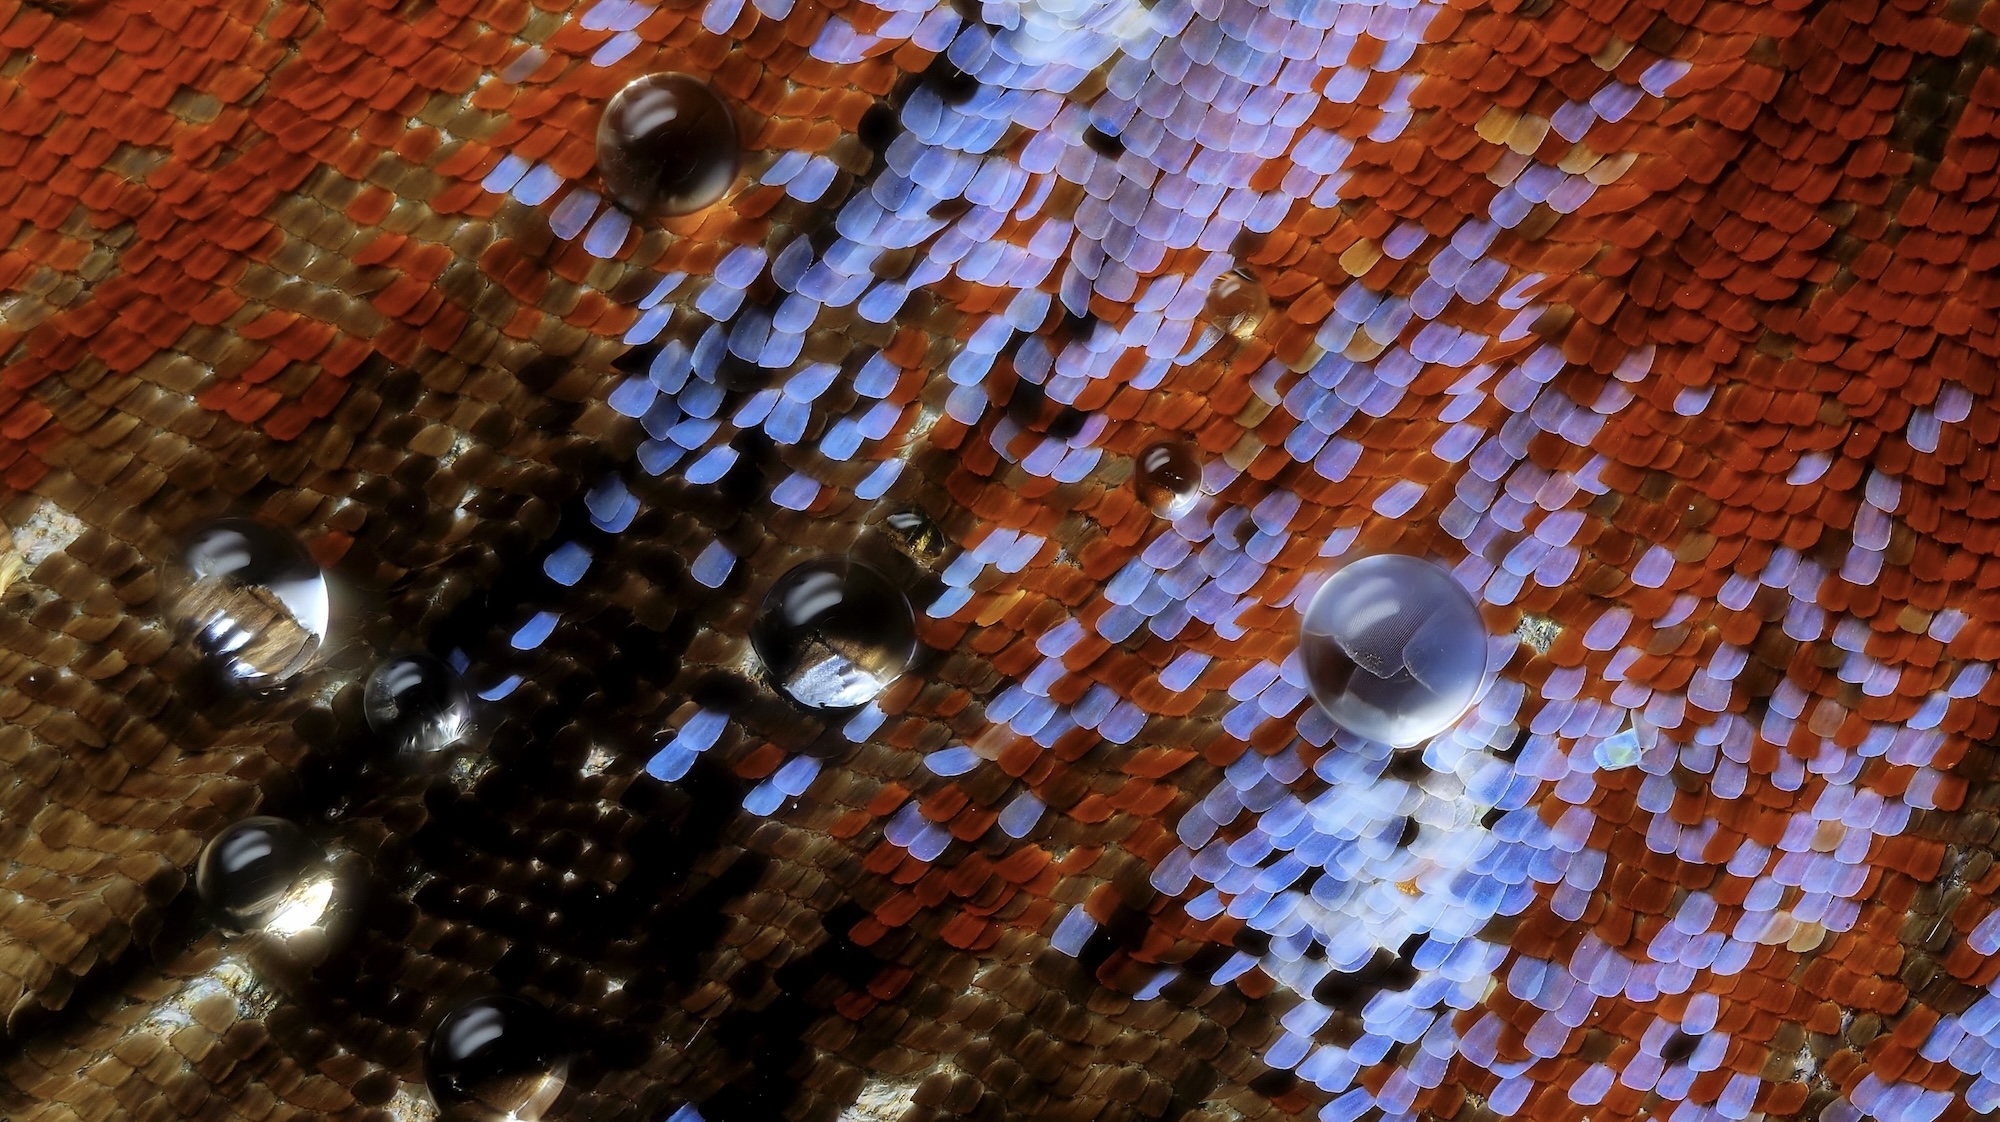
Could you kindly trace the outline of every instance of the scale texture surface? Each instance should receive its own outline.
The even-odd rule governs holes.
[[[422,1059],[431,1028],[474,997],[518,995],[547,1007],[575,1058],[551,1122],[1322,1119],[1956,1122],[2000,1109],[1999,755],[2000,444],[2000,5],[1979,0],[1353,0],[0,0],[0,1115],[15,1122],[436,1118]],[[1388,552],[1433,562],[1472,597],[1485,628],[1451,652],[1484,679],[1465,714],[1422,744],[1390,747],[1337,728],[1313,702],[1299,628],[1314,591],[1345,563]],[[262,695],[217,689],[174,619],[187,541],[217,518],[250,518],[295,536],[329,575],[329,633],[303,674]],[[358,884],[352,937],[306,963],[216,928],[191,875],[206,841],[257,813],[294,819]],[[854,559],[911,603],[916,654],[905,674],[773,681],[751,644],[767,591],[798,563]],[[733,115],[739,154],[688,144],[688,184],[728,181],[719,200],[667,218],[628,212],[599,173],[599,118],[629,82],[667,72],[707,85]],[[369,670],[410,651],[456,666],[472,696],[462,752],[427,766],[399,761],[363,719]],[[894,644],[865,628],[839,656],[879,670]]]

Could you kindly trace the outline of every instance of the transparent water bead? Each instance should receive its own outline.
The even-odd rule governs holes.
[[[278,529],[247,519],[226,519],[209,524],[195,535],[183,557],[194,579],[177,603],[176,612],[193,633],[196,647],[227,678],[258,688],[279,685],[305,668],[326,640],[329,621],[328,587],[320,569],[296,538]]]
[[[767,593],[751,632],[752,645],[775,686],[802,705],[818,709],[851,708],[873,700],[907,669],[916,652],[914,613],[905,594],[875,569],[847,558],[822,558],[802,563],[783,575]]]
[[[1205,309],[1207,319],[1223,332],[1242,338],[1252,336],[1270,309],[1270,301],[1262,283],[1236,270],[1222,274],[1211,286]]]
[[[426,654],[404,654],[385,661],[372,672],[364,688],[364,714],[371,729],[398,749],[428,753],[448,747],[463,735],[471,719],[470,695],[457,673],[445,662]]]
[[[1141,501],[1158,516],[1170,520],[1178,519],[1192,511],[1201,494],[1201,466],[1192,447],[1183,441],[1153,443],[1134,459],[1134,486]]]
[[[1487,632],[1473,599],[1442,568],[1413,556],[1386,554],[1358,560],[1332,575],[1315,595],[1304,618],[1299,649],[1314,699],[1337,724],[1360,736],[1395,745],[1413,744],[1435,735],[1452,725],[1476,697],[1484,678]]]
[[[546,1116],[566,1084],[568,1065],[555,1019],[538,1004],[510,996],[491,996],[473,1000],[448,1013],[433,1032],[425,1052],[425,1079],[446,1120],[468,1122],[506,1119],[512,1122],[536,1122]]]
[[[325,853],[293,822],[278,817],[260,816],[242,820],[221,831],[202,851],[196,869],[196,893],[224,924],[237,931],[269,930],[290,935],[318,921],[332,899],[333,881],[324,868]]]
[[[598,168],[607,192],[627,209],[642,215],[665,218],[706,208],[726,194],[735,181],[741,158],[738,130],[730,107],[707,84],[685,74],[665,73],[643,76],[624,87],[605,107],[596,136]]]

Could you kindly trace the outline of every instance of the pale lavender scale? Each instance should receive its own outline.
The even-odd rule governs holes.
[[[1931,409],[1921,407],[1912,411],[1906,425],[1906,439],[1913,449],[1927,454],[1936,452],[1943,424]]]
[[[1546,201],[1550,208],[1560,214],[1574,213],[1594,195],[1597,186],[1584,176],[1567,176],[1549,195]]]
[[[585,189],[578,189],[567,195],[556,207],[549,217],[551,232],[560,240],[570,240],[582,231],[595,214],[601,199],[596,193]]]
[[[656,440],[667,440],[680,421],[682,414],[675,401],[663,398],[652,405],[642,416],[642,423],[648,435]]]
[[[1569,100],[1550,117],[1551,127],[1556,133],[1572,143],[1581,141],[1592,125],[1596,122],[1597,114],[1588,104]]]
[[[1410,306],[1416,309],[1416,314],[1427,320],[1436,320],[1452,300],[1452,286],[1467,274],[1473,264],[1450,250],[1445,250],[1430,261],[1430,273],[1410,296]]]
[[[1603,120],[1614,123],[1621,121],[1637,104],[1643,94],[1640,89],[1614,81],[1599,89],[1589,100],[1588,107]]]
[[[1935,405],[1937,419],[1944,423],[1957,423],[1965,421],[1969,416],[1973,398],[1971,392],[1964,386],[1956,382],[1947,381],[1940,389]]]
[[[1150,158],[1165,174],[1178,175],[1183,173],[1196,153],[1194,141],[1174,131],[1170,122],[1166,122],[1167,132],[1163,135],[1158,149]]]
[[[1179,146],[1170,141],[1169,137],[1184,144],[1193,142],[1198,136],[1207,117],[1207,106],[1196,99],[1188,97],[1176,101],[1171,112],[1158,115],[1163,133],[1159,139],[1156,151],[1150,154],[1156,157],[1163,166],[1172,166],[1170,155],[1179,151]]]
[[[718,430],[721,423],[713,418],[689,417],[677,423],[662,439],[669,439],[684,449],[691,450],[702,448]]]
[[[530,171],[531,163],[509,153],[501,159],[482,181],[482,189],[492,193],[501,194],[509,192]]]
[[[689,482],[699,485],[716,482],[734,465],[738,454],[734,449],[725,445],[711,449],[687,468],[683,477]]]
[[[1512,185],[1496,194],[1489,204],[1488,210],[1493,220],[1505,229],[1513,229],[1526,218],[1534,203]]]
[[[608,67],[620,61],[644,44],[644,40],[636,31],[620,31],[596,49],[590,59],[590,64],[595,67]]]
[[[1251,92],[1248,84],[1230,74],[1220,65],[1212,63],[1192,68],[1185,83],[1187,93],[1210,109],[1218,108],[1234,112]]]

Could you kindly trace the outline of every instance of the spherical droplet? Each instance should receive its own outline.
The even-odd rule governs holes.
[[[1314,698],[1336,723],[1355,734],[1393,745],[1413,744],[1442,732],[1459,718],[1479,691],[1485,672],[1487,632],[1473,599],[1443,568],[1415,557],[1390,554],[1357,560],[1331,576],[1315,595],[1305,615],[1299,650]]]
[[[1252,334],[1270,310],[1270,302],[1262,283],[1238,271],[1229,271],[1222,274],[1211,287],[1206,307],[1206,318],[1222,331],[1242,338]]]
[[[256,688],[275,687],[307,666],[327,637],[329,609],[327,586],[320,568],[293,536],[259,522],[228,518],[210,524],[196,534],[183,557],[194,579],[174,608],[202,654],[228,678]]]
[[[458,674],[448,664],[427,654],[406,654],[384,661],[369,675],[364,692],[364,714],[371,729],[398,748],[426,753],[446,748],[459,739],[471,719],[470,696]]]
[[[881,524],[895,545],[904,553],[923,564],[933,563],[941,557],[948,544],[941,528],[920,508],[906,507],[888,515]]]
[[[1180,518],[1192,511],[1201,493],[1201,466],[1190,446],[1180,442],[1163,442],[1149,446],[1136,457],[1134,465],[1134,484],[1140,499],[1158,516],[1171,520]]]
[[[556,1022],[543,1007],[516,997],[496,996],[476,999],[453,1010],[436,1026],[425,1053],[425,1080],[447,1119],[508,1119],[530,1122],[543,1118],[564,1087],[568,1067]]]
[[[324,860],[324,853],[296,823],[280,818],[259,815],[230,825],[207,844],[199,859],[196,872],[197,895],[226,925],[240,931],[282,926],[288,934],[312,923],[325,909],[333,890],[330,877],[314,877]]]
[[[740,161],[740,143],[731,108],[704,82],[683,74],[665,73],[643,76],[624,87],[607,105],[600,120],[596,141],[599,171],[608,193],[625,208],[642,215],[668,217],[697,211],[719,200],[735,182]]]
[[[751,630],[752,645],[778,688],[800,704],[817,709],[849,708],[870,702],[907,669],[916,649],[914,614],[906,597],[893,583],[872,568],[845,558],[822,558],[800,564],[779,578],[766,596]]]

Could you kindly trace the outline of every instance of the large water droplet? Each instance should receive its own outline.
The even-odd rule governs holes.
[[[425,1053],[425,1078],[448,1120],[503,1119],[534,1122],[544,1117],[564,1087],[568,1066],[554,1018],[541,1006],[516,997],[494,996],[472,1000],[449,1013],[434,1030]]]
[[[705,83],[684,74],[667,73],[644,76],[630,83],[612,98],[601,117],[596,139],[598,167],[608,193],[627,209],[643,215],[662,217],[685,214],[704,208],[721,198],[734,183],[740,161],[740,145],[735,121],[728,105]]]
[[[225,519],[210,524],[196,534],[183,557],[194,579],[174,608],[200,651],[227,678],[257,688],[277,686],[306,667],[326,639],[329,613],[327,586],[320,568],[294,537],[270,526],[244,519]]]
[[[802,563],[780,577],[766,596],[751,632],[753,646],[777,687],[805,707],[829,709],[849,708],[870,702],[907,669],[916,649],[914,615],[907,598],[893,583],[872,568],[846,558],[822,558]]]
[[[1415,557],[1389,554],[1360,559],[1332,575],[1315,595],[1304,617],[1299,650],[1314,698],[1336,723],[1356,734],[1393,745],[1412,744],[1435,735],[1453,724],[1477,695],[1485,673],[1487,632],[1473,599],[1443,568]]]
[[[331,897],[331,878],[312,875],[323,865],[324,853],[297,824],[281,818],[262,816],[245,819],[226,828],[204,847],[196,868],[196,889],[200,899],[229,927],[242,931],[280,925],[289,934],[318,919]]]
[[[1143,450],[1134,461],[1134,485],[1140,499],[1158,516],[1171,520],[1180,518],[1191,512],[1200,496],[1201,466],[1192,448],[1181,441],[1156,443]]]
[[[370,675],[364,691],[364,713],[370,728],[397,748],[417,752],[432,752],[448,747],[463,735],[471,716],[469,694],[458,674],[448,664],[427,654],[406,654],[384,661]]]

